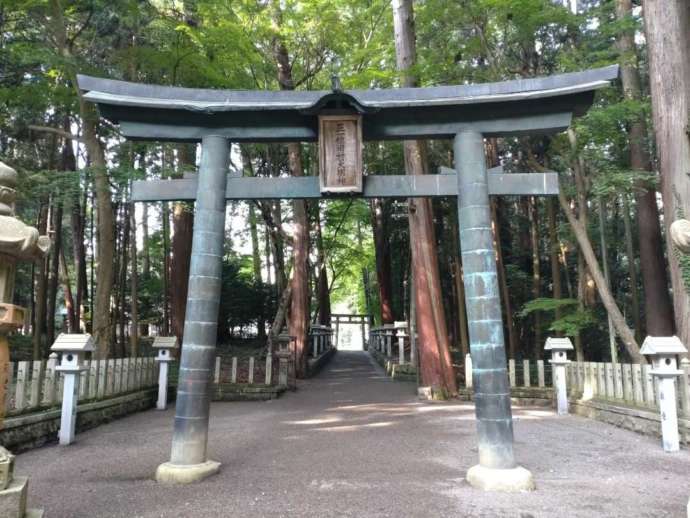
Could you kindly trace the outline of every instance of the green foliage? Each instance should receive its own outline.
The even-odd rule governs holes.
[[[537,311],[552,312],[559,310],[564,313],[561,317],[552,321],[548,329],[555,332],[563,334],[567,336],[576,336],[584,329],[596,323],[596,320],[592,311],[587,309],[580,309],[578,299],[563,298],[565,299],[543,298],[539,298],[528,301],[517,315],[523,318]]]

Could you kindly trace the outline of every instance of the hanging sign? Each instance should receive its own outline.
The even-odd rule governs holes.
[[[319,146],[320,188],[322,193],[341,194],[362,193],[362,115],[320,115],[319,120]]]

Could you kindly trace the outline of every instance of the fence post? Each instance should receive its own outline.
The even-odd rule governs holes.
[[[632,364],[622,364],[623,378],[622,376],[623,386],[623,398],[628,402],[633,402],[632,373]]]
[[[544,361],[542,360],[537,360],[538,385],[541,388],[545,387],[545,382]]]
[[[43,404],[50,407],[55,403],[55,395],[56,377],[57,377],[55,369],[57,364],[57,353],[51,353],[46,364],[46,371],[44,385]]]
[[[30,408],[38,407],[40,403],[41,389],[41,385],[43,380],[44,366],[44,362],[41,360],[35,360],[32,364],[31,388],[29,404]]]
[[[643,382],[642,371],[642,364],[633,364],[632,367],[633,391],[633,397],[635,404],[640,405],[644,404]]]
[[[605,363],[605,375],[606,391],[606,395],[607,399],[613,399],[615,396],[615,392],[613,370],[613,363]]]
[[[466,388],[470,389],[473,387],[472,366],[472,360],[471,356],[468,352],[465,357],[465,380]]]
[[[8,362],[7,369],[6,388],[3,401],[0,401],[0,405],[3,405],[3,409],[5,410],[5,414],[11,410],[11,398],[10,389],[13,383],[14,367],[14,362]]]
[[[218,355],[215,359],[214,379],[214,383],[216,384],[220,384],[221,370],[221,357],[219,356]]]
[[[233,357],[232,359],[231,374],[231,383],[235,384],[237,381],[237,364],[238,360],[237,357]]]
[[[515,361],[514,359],[510,359],[508,363],[509,363],[509,373],[510,387],[513,388],[516,386],[516,378]]]
[[[614,399],[623,399],[624,395],[622,383],[622,366],[620,363],[616,363],[613,365],[614,381]]]
[[[653,378],[651,374],[651,366],[646,363],[643,367],[643,372],[645,392],[645,401],[647,405],[653,408],[657,406],[655,390],[654,389],[654,382]]]
[[[78,401],[82,401],[82,400],[86,399],[87,395],[88,385],[88,377],[89,361],[85,359],[84,363],[84,367],[79,374],[79,380],[78,387],[79,385],[78,397]]]
[[[268,353],[266,357],[265,372],[265,385],[270,386],[272,383],[272,355],[269,350],[269,355]]]
[[[25,361],[20,361],[18,364],[16,381],[15,402],[15,409],[20,411],[24,409],[26,405],[26,386],[28,375],[28,366],[29,362]]]
[[[96,397],[98,386],[98,360],[92,360],[91,361],[89,374],[90,378],[89,385],[89,393],[87,397],[90,399],[95,399]]]
[[[254,358],[252,355],[249,359],[248,370],[248,384],[251,384],[250,385],[254,383]]]
[[[524,361],[523,359],[523,381],[524,387],[528,388],[531,386],[530,373],[530,361],[529,359],[525,359]]]
[[[680,362],[680,369],[682,373],[679,378],[681,401],[681,412],[686,418],[690,416],[690,360],[687,358],[683,358]]]
[[[123,362],[122,358],[115,359],[115,378],[114,389],[113,393],[118,394],[122,392],[122,366]]]

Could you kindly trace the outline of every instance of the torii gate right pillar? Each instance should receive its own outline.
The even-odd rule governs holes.
[[[472,360],[475,409],[477,421],[479,464],[469,469],[467,479],[470,484],[481,489],[500,491],[520,491],[534,489],[534,482],[530,472],[516,464],[513,451],[513,435],[510,390],[507,371],[502,318],[490,213],[487,171],[482,133],[466,131],[456,135],[454,145],[458,184],[458,218],[470,344]]]

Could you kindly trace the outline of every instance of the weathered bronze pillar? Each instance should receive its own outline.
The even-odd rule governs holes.
[[[218,471],[220,463],[207,459],[207,444],[211,377],[216,349],[217,325],[221,288],[221,277],[226,206],[225,195],[229,148],[228,140],[219,136],[205,136],[202,140],[202,150],[197,192],[187,301],[177,395],[175,420],[170,461],[159,466],[156,475],[157,481],[173,483],[188,483],[200,480]]]
[[[458,182],[458,207],[459,229],[473,374],[475,409],[477,421],[479,464],[468,471],[467,478],[470,484],[487,490],[516,491],[535,488],[530,472],[516,465],[513,450],[513,434],[510,395],[503,331],[503,326],[489,203],[487,172],[482,134],[468,131],[455,135],[454,152]]]

